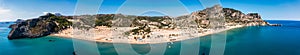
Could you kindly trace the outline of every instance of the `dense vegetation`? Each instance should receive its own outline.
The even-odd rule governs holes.
[[[133,35],[138,35],[140,33],[146,33],[147,34],[151,32],[151,29],[145,25],[136,29],[131,30],[130,32],[133,32]]]
[[[96,16],[95,25],[98,26],[106,26],[111,27],[112,25],[112,20],[114,17],[114,15],[105,15],[101,14]]]
[[[48,21],[53,21],[57,23],[58,23],[58,28],[61,29],[69,28],[72,24],[73,23],[69,21],[65,18],[64,18],[57,16],[51,16]]]
[[[132,26],[139,26],[150,25],[148,24],[152,22],[155,23],[159,23],[157,24],[149,24],[155,26],[159,28],[161,28],[165,26],[169,27],[169,26],[171,23],[171,18],[166,16],[161,16],[153,17],[143,16],[140,16],[136,17],[133,21]],[[142,22],[144,23],[141,23]]]

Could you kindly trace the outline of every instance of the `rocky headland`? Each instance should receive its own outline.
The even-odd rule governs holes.
[[[50,35],[63,37],[80,39],[87,40],[102,42],[116,42],[137,43],[137,44],[154,43],[167,42],[178,41],[198,37],[207,35],[236,28],[248,26],[267,26],[271,25],[278,26],[277,24],[270,24],[262,19],[258,13],[253,13],[245,14],[238,10],[230,8],[224,8],[219,5],[215,5],[215,6],[198,11],[192,13],[188,15],[183,15],[178,17],[160,16],[136,16],[132,15],[114,14],[102,14],[90,15],[68,16],[56,15],[50,13],[46,15],[33,19],[22,21],[17,23],[10,26],[12,29],[8,37],[9,39],[30,38],[36,38]]]
[[[9,33],[8,39],[12,39],[27,38],[34,38],[41,37],[49,35],[53,33],[56,33],[60,31],[68,28],[71,27],[72,24],[73,23],[67,20],[68,18],[61,16],[56,16],[50,13],[47,14],[34,19],[30,19],[25,21],[17,21],[16,24],[11,25],[9,28],[11,28],[10,35]]]

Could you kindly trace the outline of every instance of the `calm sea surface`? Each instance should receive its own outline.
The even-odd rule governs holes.
[[[270,19],[269,23],[278,23],[284,25],[280,27],[262,26],[245,27],[231,30],[211,35],[203,37],[186,40],[178,42],[170,43],[154,44],[148,45],[150,44],[134,44],[129,47],[127,45],[129,44],[124,44],[100,43],[92,42],[81,40],[64,38],[54,37],[49,36],[40,38],[31,39],[27,39],[7,40],[7,36],[10,30],[8,27],[11,23],[0,22],[0,55],[73,55],[74,50],[78,54],[90,54],[113,55],[123,55],[142,54],[146,54],[150,52],[152,53],[150,55],[164,54],[165,55],[178,55],[182,54],[185,55],[189,54],[189,55],[193,54],[204,55],[214,54],[235,55],[300,55],[300,21],[285,21],[279,20],[275,21]],[[152,52],[151,49],[159,49]],[[133,50],[133,52],[128,50]],[[163,47],[165,48],[158,48]]]

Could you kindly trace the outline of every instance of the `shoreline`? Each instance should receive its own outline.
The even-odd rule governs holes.
[[[221,29],[213,30],[212,29],[201,33],[192,33],[194,36],[193,37],[181,35],[176,37],[172,37],[168,36],[170,37],[165,36],[167,37],[157,38],[152,38],[140,40],[138,40],[130,38],[123,38],[117,37],[119,38],[112,37],[116,34],[111,35],[113,34],[110,33],[115,33],[113,32],[115,31],[111,31],[112,32],[107,34],[106,30],[107,31],[110,31],[110,29],[108,28],[104,28],[104,29],[106,33],[105,32],[103,36],[103,33],[99,35],[95,34],[94,33],[102,33],[100,32],[95,32],[95,30],[92,32],[94,32],[93,35],[91,35],[95,37],[88,36],[86,36],[90,34],[81,33],[83,32],[79,31],[81,34],[85,34],[86,35],[81,35],[79,34],[75,36],[76,35],[71,35],[75,33],[62,33],[52,34],[48,36],[52,36],[66,38],[72,38],[81,40],[92,41],[98,42],[115,43],[120,43],[137,44],[155,44],[173,42],[188,40],[190,39],[197,38],[213,34],[219,33],[224,31],[228,31],[228,30],[244,27],[248,27],[246,26],[242,25],[238,25],[234,26],[226,26],[226,27]],[[175,33],[182,33],[182,31],[174,30],[169,30],[170,32]],[[73,32],[75,31],[71,29],[69,29],[67,30],[62,31],[65,32],[63,31],[71,32],[69,31]],[[171,32],[173,31],[179,31],[177,32]],[[161,34],[162,33],[158,31],[158,33],[159,33]],[[167,30],[166,32],[162,32],[164,33],[168,32]],[[126,29],[130,29],[132,28],[128,28]],[[91,32],[86,32],[89,33]],[[170,34],[169,32],[168,34]],[[118,33],[117,35],[119,35]]]

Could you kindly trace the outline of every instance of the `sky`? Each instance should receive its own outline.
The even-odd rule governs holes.
[[[29,19],[36,18],[41,15],[48,12],[53,13],[60,13],[63,15],[72,15],[95,14],[114,14],[119,13],[131,15],[161,15],[161,14],[165,15],[176,16],[188,14],[195,11],[202,10],[213,5],[214,4],[219,4],[227,8],[233,8],[241,11],[245,13],[257,13],[261,14],[262,18],[266,20],[300,20],[300,15],[297,13],[300,13],[300,0],[0,0],[0,21],[14,21],[17,19]]]

